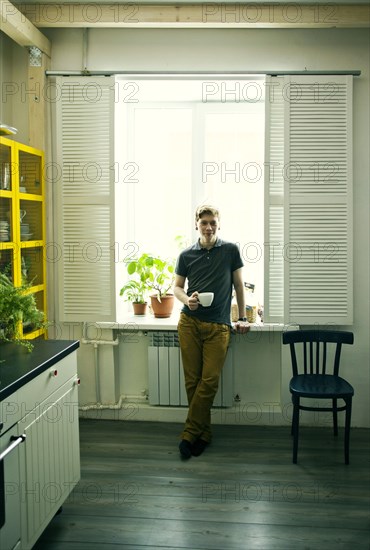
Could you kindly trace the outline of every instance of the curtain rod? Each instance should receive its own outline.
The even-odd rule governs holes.
[[[181,76],[186,77],[197,76],[195,77],[208,76],[213,76],[217,77],[224,76],[229,77],[233,76],[238,77],[242,76],[265,75],[271,76],[310,75],[318,75],[331,76],[344,75],[361,76],[361,70],[345,70],[311,71],[307,70],[301,71],[276,71],[272,70],[258,71],[224,72],[194,71],[169,71],[165,72],[147,71],[121,71],[117,70],[95,71],[60,71],[48,70],[44,73],[48,76],[107,76],[117,75],[143,77],[147,76],[168,77],[172,76],[177,77]]]

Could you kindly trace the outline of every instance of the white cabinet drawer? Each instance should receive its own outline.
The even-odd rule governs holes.
[[[21,413],[21,417],[25,417],[30,412],[46,400],[59,388],[74,376],[77,378],[77,356],[75,351],[61,360],[52,367],[42,373],[18,390],[18,406]]]

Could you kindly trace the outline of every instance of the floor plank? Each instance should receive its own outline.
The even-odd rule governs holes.
[[[288,427],[214,426],[214,442],[202,456],[185,461],[180,459],[177,447],[181,425],[164,423],[109,421],[83,419],[80,424],[81,454],[81,480],[63,507],[63,513],[55,517],[36,545],[35,550],[131,549],[242,550],[320,550],[343,549],[369,550],[370,468],[369,430],[352,429],[350,465],[345,467],[343,457],[343,433],[334,439],[331,429],[302,427],[297,466],[291,463],[292,443]]]

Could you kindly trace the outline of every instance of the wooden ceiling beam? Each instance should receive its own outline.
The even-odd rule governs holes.
[[[0,0],[0,6],[1,10],[0,15],[0,29],[8,36],[18,44],[24,47],[34,46],[36,47],[49,57],[51,56],[51,44],[47,37],[39,31],[34,24],[27,19],[22,12],[8,0]]]
[[[37,27],[71,27],[114,28],[261,28],[355,28],[370,27],[370,5],[360,4],[314,3],[310,4],[290,3],[234,3],[207,2],[200,4],[149,4],[145,5],[130,3],[77,3],[43,4],[20,4],[18,9]]]

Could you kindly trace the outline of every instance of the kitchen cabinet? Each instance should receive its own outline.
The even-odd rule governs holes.
[[[16,543],[21,550],[30,550],[73,489],[80,477],[80,464],[78,418],[78,386],[76,350],[79,342],[45,341],[35,341],[34,351],[30,354],[21,347],[10,344],[2,345],[0,349],[5,360],[0,366],[1,387],[8,391],[3,392],[0,411],[1,433],[1,448],[10,440],[10,436],[24,435],[25,439],[12,456],[12,472],[9,471],[10,460],[3,464],[6,477],[5,492],[5,524],[0,530],[0,550],[13,549]],[[9,385],[10,368],[20,363],[21,376]],[[27,369],[27,362],[33,366],[38,365],[31,370]],[[7,396],[13,385],[18,388]],[[14,541],[14,532],[19,537]],[[29,357],[35,354],[33,362]]]
[[[12,449],[13,444],[15,444],[19,434],[17,425],[14,425],[0,440],[0,454],[1,458],[0,467],[0,478],[1,490],[0,497],[1,501],[0,506],[0,546],[1,550],[20,548],[20,533],[21,529],[20,522],[20,508],[19,473],[19,453],[18,446]]]
[[[46,269],[45,246],[45,212],[44,155],[42,151],[33,148],[4,137],[0,137],[0,271],[8,276],[15,286],[30,285],[30,290],[34,295],[39,310],[46,312]],[[34,329],[25,323],[19,325],[19,336],[24,339],[33,339],[43,334],[45,329]]]

